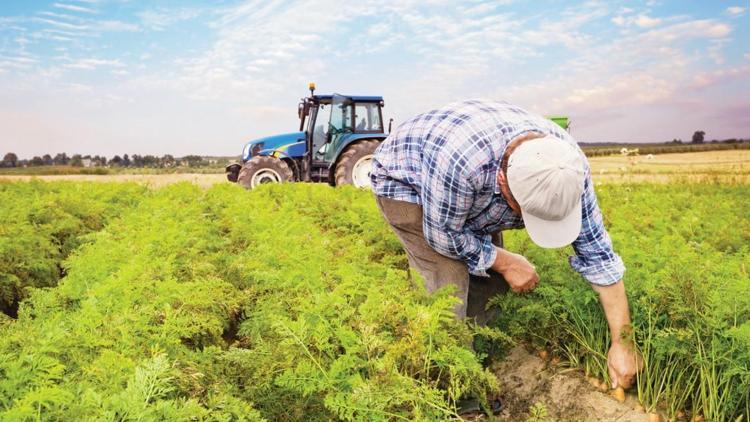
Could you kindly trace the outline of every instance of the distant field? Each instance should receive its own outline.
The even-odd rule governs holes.
[[[156,188],[179,182],[191,182],[203,187],[208,187],[217,183],[225,182],[226,178],[223,172],[222,173],[206,174],[189,173],[167,174],[123,174],[89,175],[82,174],[72,175],[42,175],[38,176],[30,175],[4,175],[0,174],[0,181],[5,180],[17,181],[21,180],[26,181],[35,179],[47,181],[71,181],[80,182],[85,181],[108,182],[138,182]]]
[[[723,182],[750,183],[750,150],[722,150],[716,151],[664,154],[654,155],[649,160],[648,155],[628,156],[617,155],[602,157],[589,157],[595,181],[608,183],[637,182],[719,181]],[[27,180],[36,179],[52,181],[66,180],[71,181],[92,181],[115,182],[134,181],[154,187],[159,187],[178,182],[188,181],[204,187],[226,182],[224,171],[205,169],[206,173],[159,173],[153,171],[159,169],[142,169],[147,173],[79,174],[37,175],[21,174],[0,174],[0,180]]]
[[[0,175],[107,175],[134,174],[182,174],[186,173],[209,174],[224,173],[224,166],[186,167],[158,168],[136,167],[129,167],[125,168],[119,167],[77,167],[66,165],[54,165],[50,166],[39,166],[7,168],[0,168]]]
[[[733,143],[675,144],[671,143],[665,144],[624,144],[596,145],[580,144],[587,156],[592,157],[614,155],[619,155],[622,148],[633,149],[638,149],[641,155],[650,154],[659,154],[712,151],[723,150],[750,150],[750,142],[744,141],[745,142]]]
[[[650,159],[647,154],[631,157],[621,155],[589,158],[595,180],[605,182],[631,182],[654,181],[658,182],[675,181],[698,181],[713,180],[745,183],[750,182],[750,150],[725,150],[715,151],[653,155]]]

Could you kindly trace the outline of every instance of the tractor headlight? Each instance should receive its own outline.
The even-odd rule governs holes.
[[[264,143],[260,142],[261,143],[257,143],[252,146],[251,152],[253,156],[257,156],[264,148]]]

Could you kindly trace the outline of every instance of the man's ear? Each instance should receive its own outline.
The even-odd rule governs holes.
[[[501,187],[505,185],[506,182],[504,173],[501,168],[497,173],[497,177],[496,175],[498,186],[500,186]]]

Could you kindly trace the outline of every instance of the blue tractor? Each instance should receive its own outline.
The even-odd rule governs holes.
[[[385,102],[380,96],[315,95],[315,84],[310,83],[310,96],[302,99],[298,106],[299,131],[252,140],[245,145],[242,154],[242,163],[235,163],[226,167],[226,174],[229,181],[238,183],[249,190],[263,183],[279,183],[295,181],[316,182],[326,182],[334,186],[348,184],[369,189],[373,153],[385,136],[382,111]]]

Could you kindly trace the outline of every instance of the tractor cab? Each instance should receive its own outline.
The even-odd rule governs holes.
[[[335,94],[333,95],[312,95],[304,100],[299,106],[300,122],[300,129],[305,131],[308,143],[307,150],[311,152],[312,166],[312,177],[316,179],[326,178],[325,172],[330,170],[330,166],[347,146],[360,140],[385,138],[382,113],[383,99],[378,96],[347,96]]]
[[[243,150],[242,164],[232,164],[226,168],[227,178],[249,188],[261,183],[292,181],[327,182],[332,185],[351,184],[360,187],[370,187],[369,175],[374,151],[385,136],[382,111],[384,104],[383,97],[377,96],[339,95],[315,95],[315,85],[310,83],[310,96],[302,99],[298,106],[299,131],[262,138],[248,142]]]

